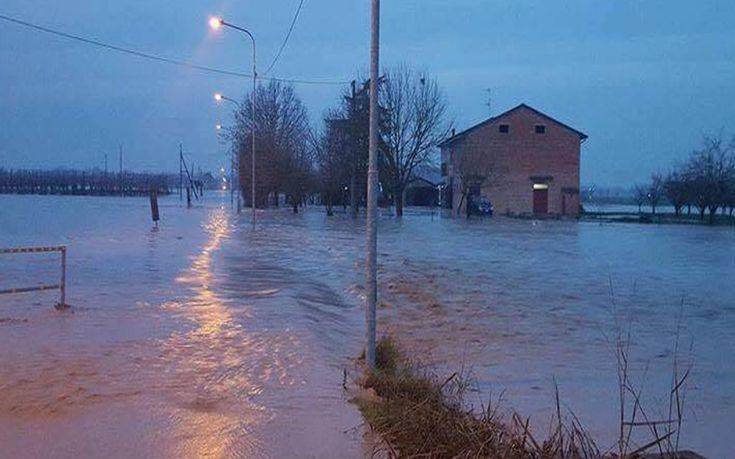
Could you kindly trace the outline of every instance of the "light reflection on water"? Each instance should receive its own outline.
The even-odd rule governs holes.
[[[215,199],[189,211],[178,206],[174,199],[163,199],[160,229],[148,226],[145,200],[75,199],[52,197],[0,197],[14,217],[0,234],[0,246],[61,240],[70,246],[70,302],[76,306],[71,314],[61,315],[48,309],[50,295],[4,297],[0,319],[0,441],[6,454],[16,457],[46,456],[53,444],[62,456],[163,457],[288,457],[307,452],[320,457],[360,456],[360,443],[342,431],[360,423],[356,410],[342,399],[338,358],[327,361],[321,357],[310,332],[283,321],[273,321],[272,313],[288,318],[294,297],[281,295],[282,287],[267,284],[269,271],[250,261],[233,267],[227,253],[242,253],[252,230]],[[39,279],[50,272],[42,260],[3,260],[0,271]],[[35,201],[40,212],[30,217],[22,210]],[[328,417],[325,422],[313,423],[320,414]],[[77,217],[80,213],[90,216],[83,224]],[[59,235],[44,219],[53,220]],[[8,275],[0,281],[15,282]]]
[[[49,297],[26,296],[4,301],[0,326],[0,443],[20,452],[46,438],[81,456],[122,450],[121,439],[140,435],[132,455],[193,457],[272,456],[360,456],[359,446],[341,432],[361,422],[354,409],[341,398],[341,369],[348,358],[361,352],[364,222],[339,215],[328,220],[319,209],[294,216],[289,211],[263,211],[255,228],[212,197],[202,206],[186,211],[176,199],[161,199],[162,223],[157,231],[149,227],[146,200],[0,196],[3,217],[0,245],[60,242],[70,244],[70,302],[77,306],[73,315],[61,316],[48,310]],[[632,324],[636,365],[650,367],[651,393],[659,389],[655,376],[668,375],[679,304],[685,298],[684,340],[694,339],[696,364],[688,404],[692,414],[683,439],[685,444],[717,458],[730,455],[732,448],[721,441],[735,414],[735,366],[731,360],[735,327],[735,233],[729,228],[622,225],[568,222],[537,222],[496,219],[466,222],[411,212],[404,220],[382,219],[380,230],[380,331],[395,333],[420,359],[449,372],[464,364],[472,366],[484,397],[504,391],[508,405],[544,424],[552,409],[551,377],[558,379],[562,396],[589,427],[604,437],[615,423],[614,362],[607,339],[616,316]],[[33,260],[18,270],[0,259],[0,273],[41,276],[47,272],[43,264]],[[64,436],[64,423],[82,431],[73,446]],[[80,428],[111,416],[107,429]],[[611,285],[618,306],[611,306]],[[32,203],[35,215],[23,212]]]

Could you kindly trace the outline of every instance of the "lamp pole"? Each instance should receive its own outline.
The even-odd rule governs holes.
[[[230,191],[230,195],[231,207],[234,207],[234,198],[235,188],[234,184],[235,164],[235,152],[230,148],[229,158],[230,164],[229,176],[229,180],[228,184]],[[223,129],[226,128],[220,124],[216,124],[216,129],[219,135]],[[239,190],[238,192],[238,202],[239,200]]]
[[[378,216],[377,197],[379,182],[377,162],[378,146],[379,115],[378,110],[379,66],[379,36],[380,0],[372,0],[371,15],[371,44],[369,120],[369,148],[367,204],[367,224],[366,233],[367,237],[366,278],[366,360],[369,369],[375,369],[376,337],[377,270],[377,220]]]
[[[254,37],[251,32],[246,29],[227,22],[220,18],[212,17],[210,20],[210,25],[212,29],[216,30],[223,26],[237,30],[247,35],[251,41],[253,49],[253,61],[252,70],[253,76],[252,103],[252,138],[251,145],[252,149],[251,154],[251,188],[252,210],[252,219],[254,224],[256,216],[256,188],[255,184],[256,176],[255,168],[256,160],[256,102],[257,77],[256,62],[256,43]]]
[[[240,163],[236,159],[236,153],[232,150],[230,154],[231,170],[230,183],[231,207],[233,204],[233,198],[236,188],[237,190],[237,213],[241,213],[241,190],[239,184],[239,167],[235,167]],[[219,102],[226,101],[231,103],[236,106],[239,111],[241,107],[240,103],[233,99],[225,96],[221,93],[215,93],[214,96],[215,101]],[[216,128],[219,132],[223,129],[222,125],[218,124]],[[237,186],[234,179],[236,168],[237,170]]]

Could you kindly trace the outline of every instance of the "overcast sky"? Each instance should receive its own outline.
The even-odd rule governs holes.
[[[706,132],[735,133],[735,1],[554,0],[383,0],[382,5],[382,63],[406,63],[433,73],[445,91],[453,119],[460,130],[488,117],[487,88],[491,89],[494,115],[524,102],[590,135],[582,151],[582,182],[624,186],[645,179],[654,169],[663,171],[694,148]],[[34,31],[0,20],[0,167],[103,167],[105,152],[115,164],[118,144],[123,143],[126,169],[176,171],[179,141],[195,162],[211,170],[224,164],[225,147],[218,143],[214,125],[232,123],[231,109],[215,106],[212,95],[216,90],[240,99],[251,84],[247,80],[153,62]],[[231,29],[212,34],[206,22],[212,12],[250,29],[258,39],[260,69],[270,64],[287,31],[299,0],[204,1],[200,0],[117,0],[113,2],[70,0],[2,0],[0,14],[146,52],[230,70],[248,72],[251,64],[250,43]],[[292,37],[271,76],[315,80],[346,81],[369,68],[369,0],[306,0]],[[343,86],[296,85],[296,89],[308,107],[313,123],[318,123],[327,107],[336,103]]]

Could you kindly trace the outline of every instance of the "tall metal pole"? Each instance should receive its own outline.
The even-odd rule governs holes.
[[[358,213],[357,208],[357,194],[356,190],[357,182],[357,177],[356,177],[358,169],[357,164],[357,148],[353,140],[350,145],[351,149],[352,163],[352,168],[350,176],[350,194],[351,216],[356,219]],[[354,129],[355,119],[357,115],[356,82],[354,79],[351,83],[350,115],[350,121],[352,124],[351,128]]]
[[[253,50],[253,64],[252,68],[253,74],[252,113],[252,148],[251,157],[252,161],[251,168],[251,181],[252,219],[253,223],[255,222],[256,212],[255,180],[256,176],[255,169],[256,141],[256,101],[255,101],[257,85],[256,54],[256,43],[254,37],[251,32],[246,29],[225,21],[220,18],[214,17],[210,19],[210,26],[216,29],[222,26],[228,27],[239,31],[246,34],[251,39]],[[238,214],[240,210],[240,189],[238,193]],[[238,180],[238,188],[240,188]]]
[[[377,165],[379,117],[378,109],[379,61],[379,30],[380,0],[372,0],[370,86],[369,145],[367,214],[366,295],[366,361],[369,369],[375,368],[376,333],[377,273],[377,225],[378,211],[377,204],[378,182],[378,169]]]
[[[179,195],[181,201],[183,198],[183,147],[182,143],[180,143],[179,154]]]
[[[251,198],[252,222],[255,223],[256,213],[256,187],[255,183],[256,177],[255,167],[256,163],[256,97],[257,82],[256,61],[256,47],[254,38],[250,35],[252,40],[253,48],[253,79],[252,102],[252,134],[251,169]]]
[[[120,195],[124,197],[123,182],[123,147],[121,143],[119,146],[119,177]]]

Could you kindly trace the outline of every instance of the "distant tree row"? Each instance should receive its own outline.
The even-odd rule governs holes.
[[[677,216],[686,208],[690,213],[693,206],[703,221],[708,212],[709,223],[713,223],[718,209],[732,217],[735,206],[735,138],[727,144],[721,137],[706,137],[700,148],[694,151],[686,161],[676,167],[666,175],[656,173],[652,175],[649,183],[635,186],[635,197],[640,211],[641,205],[648,204],[655,215],[657,207],[665,200],[672,205]]]
[[[67,169],[47,170],[9,169],[0,168],[0,193],[25,194],[101,195],[139,195],[148,194],[152,188],[157,190],[159,194],[169,194],[178,182],[178,178],[172,175],[143,173],[137,173],[126,171],[119,173],[108,173],[99,169],[85,170],[75,170]]]
[[[324,115],[323,125],[316,128],[310,126],[306,109],[291,85],[275,82],[259,86],[254,95],[249,93],[236,112],[236,126],[227,133],[239,163],[240,181],[246,204],[250,204],[252,166],[252,132],[255,130],[256,206],[278,205],[282,195],[295,212],[310,198],[315,197],[325,205],[329,215],[336,204],[349,205],[354,215],[365,202],[369,133],[369,81],[360,81],[342,95],[338,104]],[[394,205],[398,216],[403,214],[405,190],[414,179],[417,167],[430,163],[437,144],[449,134],[450,126],[446,121],[446,103],[436,81],[407,67],[403,66],[388,70],[379,82],[379,140],[380,184],[384,197]],[[256,113],[252,114],[252,97],[255,97]]]

